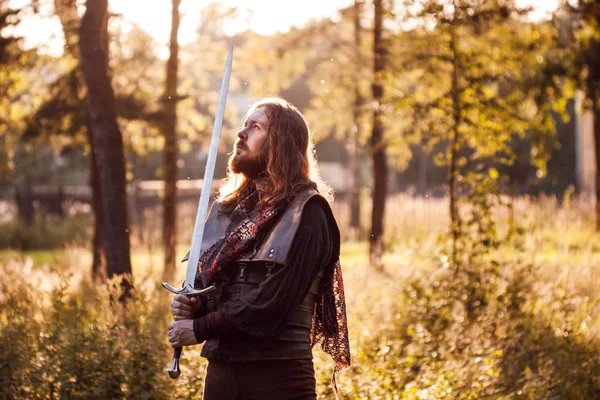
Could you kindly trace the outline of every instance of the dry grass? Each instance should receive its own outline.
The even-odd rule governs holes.
[[[542,278],[540,285],[560,285],[573,292],[595,298],[600,291],[600,234],[594,231],[593,207],[589,200],[571,200],[566,204],[552,196],[539,198],[521,197],[514,201],[514,218],[525,228],[521,245],[517,248],[513,246],[503,247],[500,257],[507,262],[521,261],[532,262]],[[386,207],[386,253],[384,260],[389,277],[385,277],[400,283],[412,276],[436,269],[443,263],[439,239],[448,229],[448,200],[444,198],[422,198],[401,194],[389,198]],[[74,286],[90,275],[91,255],[87,249],[78,245],[67,245],[64,250],[20,252],[8,250],[0,251],[0,262],[4,264],[18,264],[29,282],[39,284],[40,288],[50,289],[57,279],[48,279],[47,272],[52,271],[70,275]],[[144,231],[140,241],[139,227],[132,226],[132,261],[133,273],[138,282],[144,282],[146,290],[154,290],[153,282],[160,282],[162,273],[163,253],[160,247],[157,221],[161,221],[159,209],[145,211]],[[363,242],[352,242],[345,240],[342,246],[342,262],[344,266],[349,301],[354,294],[363,292],[366,284],[376,280],[367,266],[367,245]],[[187,252],[186,237],[190,237],[195,210],[186,204],[180,211],[180,225],[179,244],[177,254],[182,256]],[[334,212],[343,235],[347,232],[348,208],[346,203],[338,201],[334,205]],[[498,211],[500,230],[505,231],[510,215],[505,208]],[[361,220],[363,227],[368,226],[370,206],[366,201],[362,209]],[[182,278],[185,270],[182,263],[180,270]],[[365,301],[359,296],[358,302]]]
[[[435,274],[445,265],[440,236],[448,229],[447,199],[427,199],[398,195],[388,200],[386,218],[386,253],[384,259],[387,275],[375,275],[367,265],[367,245],[363,242],[343,241],[342,252],[353,360],[359,363],[352,372],[341,376],[339,383],[341,390],[353,398],[436,398],[434,394],[426,395],[417,391],[418,384],[403,386],[401,393],[389,374],[403,374],[400,365],[370,378],[360,381],[356,374],[381,367],[378,360],[401,343],[388,334],[405,318],[402,294],[409,282]],[[518,263],[532,263],[538,277],[529,299],[531,310],[537,310],[549,304],[557,304],[556,299],[564,296],[565,302],[572,301],[579,315],[578,329],[590,343],[600,338],[600,235],[594,231],[593,210],[589,202],[574,200],[566,202],[551,198],[520,198],[514,202],[514,218],[524,229],[517,244],[502,247],[497,256],[507,265]],[[46,294],[60,283],[60,276],[67,276],[73,293],[90,275],[91,257],[88,250],[80,246],[68,246],[63,250],[22,253],[11,251],[0,251],[0,270],[18,270],[23,279]],[[149,215],[141,241],[134,227],[132,257],[133,273],[139,288],[152,297],[156,296],[161,278],[163,254],[156,240],[158,227],[150,225],[150,221],[160,221],[157,214]],[[324,397],[331,397],[330,380],[333,363],[325,356],[317,351],[316,358],[319,393]],[[340,202],[334,207],[342,232],[346,232],[347,206]],[[191,228],[193,210],[179,216],[183,219],[180,242]],[[497,210],[502,232],[506,230],[510,216],[505,210]],[[187,245],[181,242],[176,253],[182,256],[187,252]],[[363,223],[367,226],[369,207],[363,207]],[[188,360],[195,368],[204,369],[202,361]],[[180,270],[181,279],[184,274],[183,263]]]

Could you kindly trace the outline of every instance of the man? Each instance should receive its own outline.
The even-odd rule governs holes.
[[[347,325],[341,269],[339,262],[340,234],[327,200],[331,197],[331,190],[319,179],[308,126],[302,114],[285,100],[269,98],[254,104],[244,119],[229,161],[228,175],[207,220],[196,279],[197,288],[214,284],[217,288],[216,294],[204,301],[179,295],[174,296],[172,311],[175,321],[169,325],[169,340],[173,347],[188,346],[204,343],[201,354],[209,360],[204,391],[204,399],[316,399],[315,380],[311,348],[316,342],[335,359],[337,372],[350,365]]]

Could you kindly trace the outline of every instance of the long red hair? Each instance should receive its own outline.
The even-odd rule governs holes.
[[[266,98],[252,105],[242,122],[242,127],[250,115],[257,109],[264,108],[265,114],[269,121],[269,128],[267,133],[265,154],[266,160],[266,173],[256,180],[259,189],[260,199],[264,204],[273,205],[283,200],[289,200],[297,193],[309,188],[315,189],[331,203],[333,199],[333,191],[320,177],[314,151],[314,145],[307,121],[299,110],[289,102],[279,98]],[[220,212],[229,213],[239,203],[241,194],[254,182],[241,174],[233,173],[231,166],[235,152],[231,153],[229,160],[227,175],[219,189],[218,199],[221,203]]]

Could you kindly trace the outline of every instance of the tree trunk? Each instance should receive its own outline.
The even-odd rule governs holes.
[[[96,148],[100,188],[102,195],[102,237],[108,278],[118,275],[131,274],[130,247],[127,208],[124,152],[122,136],[116,118],[114,94],[108,74],[107,67],[108,56],[106,47],[107,25],[107,0],[87,0],[86,11],[81,21],[80,36],[80,48],[81,66],[85,82],[88,89],[88,103],[93,143]],[[125,277],[123,286],[127,295],[131,284]]]
[[[600,232],[600,40],[596,38],[592,38],[588,52],[588,70],[589,70],[587,79],[588,87],[588,95],[592,102],[592,109],[594,121],[593,125],[594,127],[595,155],[596,165],[596,183],[595,187],[596,195],[595,205],[596,213],[596,230]],[[600,17],[596,17],[596,22],[600,25]]]
[[[92,250],[93,258],[91,270],[91,277],[93,282],[99,283],[105,280],[106,276],[106,270],[103,261],[102,230],[102,220],[103,220],[101,203],[102,195],[100,187],[97,157],[92,135],[88,112],[85,110],[81,111],[86,115],[87,125],[86,123],[87,136],[90,147],[90,162],[89,181],[92,194],[92,209],[94,216],[94,227],[92,243]],[[77,49],[77,44],[79,40],[79,28],[80,24],[79,17],[77,13],[77,5],[75,0],[54,0],[55,11],[61,22],[66,44],[66,52],[78,60],[80,59]],[[77,79],[72,82],[76,87],[74,93],[80,93],[79,89],[81,82]],[[108,51],[107,34],[102,48],[107,52]],[[80,99],[82,108],[85,108],[85,98]]]
[[[427,193],[427,165],[429,160],[427,152],[422,149],[425,149],[425,140],[423,140],[421,144],[421,148],[419,151],[418,179],[417,190],[417,194],[424,197]]]
[[[176,245],[176,207],[178,167],[177,162],[178,157],[176,124],[177,120],[176,110],[178,97],[177,92],[178,58],[178,43],[177,39],[180,19],[179,10],[180,0],[172,0],[172,22],[170,40],[170,55],[167,63],[164,102],[165,117],[163,125],[163,133],[165,137],[164,162],[165,180],[165,191],[163,205],[163,228],[164,260],[163,281],[170,281],[174,278],[176,265],[175,255]]]
[[[360,139],[360,120],[363,101],[359,86],[359,79],[355,79],[353,114],[354,126],[352,132],[354,136],[350,138],[353,143],[350,158],[350,164],[353,177],[352,187],[350,191],[349,201],[350,209],[350,221],[349,225],[353,239],[360,240],[360,199],[361,177],[360,158],[361,154]],[[355,55],[357,64],[361,65],[361,19],[362,0],[355,0],[354,28],[355,42]]]
[[[384,46],[382,37],[383,17],[383,9],[382,0],[374,0],[375,11],[374,18],[374,80],[372,86],[372,92],[375,105],[371,141],[371,148],[373,164],[374,184],[372,199],[372,213],[370,243],[370,265],[382,273],[384,268],[382,260],[385,205],[387,190],[387,180],[388,172],[384,141],[383,140],[383,109],[382,105],[383,97],[383,79],[382,75],[385,67],[385,61]]]
[[[30,248],[29,234],[32,228],[34,216],[34,209],[31,182],[28,178],[24,184],[20,186],[15,186],[15,200],[17,205],[19,218],[17,226],[17,230],[14,236],[14,240],[12,246],[22,251],[27,250]]]
[[[103,260],[102,226],[103,216],[101,203],[102,201],[102,196],[99,179],[99,172],[97,162],[97,155],[93,145],[90,152],[90,185],[92,193],[92,207],[94,215],[94,230],[92,244],[93,259],[91,273],[93,282],[98,283],[103,282],[106,277],[106,269]],[[88,123],[88,140],[93,144],[93,138],[91,132],[91,128]]]
[[[600,232],[600,101],[597,96],[592,103],[593,105],[594,131],[595,150],[596,170],[596,181],[595,185],[596,197],[595,203],[596,217],[596,230]]]
[[[459,127],[461,122],[461,115],[460,94],[458,84],[458,58],[454,28],[452,26],[450,47],[452,52],[452,59],[453,65],[451,85],[451,92],[453,112],[453,126],[452,130],[453,134],[450,146],[449,163],[449,181],[450,211],[452,235],[452,262],[456,267],[458,264],[458,242],[460,235],[460,219],[458,211],[457,196],[458,160],[457,160],[460,147]]]
[[[19,218],[19,224],[23,224],[25,227],[29,228],[33,225],[34,215],[34,206],[33,201],[32,186],[29,178],[28,177],[24,184],[19,186],[16,186],[15,189],[16,200]]]

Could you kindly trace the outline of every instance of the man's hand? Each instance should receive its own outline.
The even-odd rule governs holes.
[[[203,305],[199,298],[195,297],[190,298],[184,295],[178,294],[174,296],[171,306],[171,311],[175,321],[179,321],[187,319],[192,319],[195,313],[199,311]]]
[[[198,344],[198,343],[194,334],[193,325],[193,320],[189,319],[187,319],[180,321],[176,321],[169,324],[168,329],[168,333],[169,339],[171,346],[175,348],[178,347],[188,346]]]

